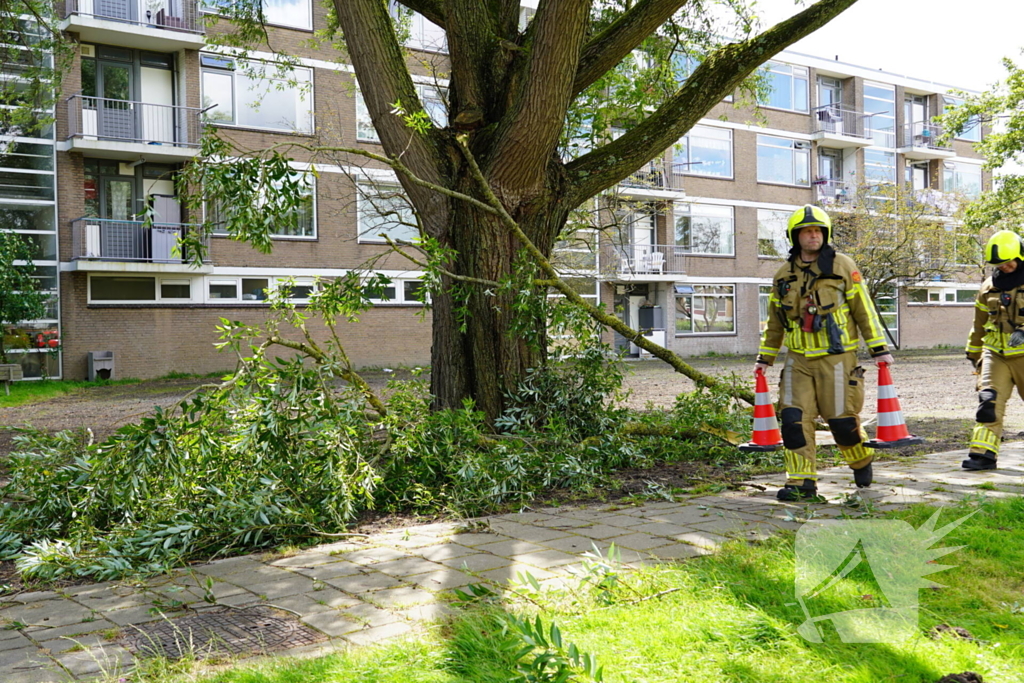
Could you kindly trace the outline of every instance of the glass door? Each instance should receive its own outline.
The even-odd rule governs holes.
[[[931,131],[928,122],[927,100],[925,96],[919,95],[906,95],[904,117],[908,138],[906,142],[907,146],[927,146],[931,141]]]
[[[842,89],[841,80],[835,78],[820,76],[817,80],[818,99],[816,113],[818,119],[821,125],[819,129],[829,133],[843,134]]]
[[[128,64],[108,63],[101,61],[97,65],[98,89],[101,98],[99,135],[103,137],[125,140],[135,140],[134,104],[132,100],[132,81],[133,67]]]

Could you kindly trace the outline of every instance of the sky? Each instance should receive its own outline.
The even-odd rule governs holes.
[[[1024,0],[859,0],[853,6],[820,30],[788,49],[829,59],[838,55],[839,61],[972,90],[984,90],[1006,75],[1000,62],[1002,57],[1011,57],[1019,64],[1024,63],[1020,50],[1024,45]],[[766,26],[788,17],[802,8],[792,0],[758,0],[757,10]]]

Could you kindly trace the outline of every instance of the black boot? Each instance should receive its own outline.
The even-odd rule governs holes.
[[[853,471],[854,481],[858,489],[859,488],[866,488],[870,486],[873,481],[873,472],[871,463],[869,463],[864,467]]]
[[[799,486],[787,483],[777,493],[777,499],[788,502],[798,502],[802,501],[811,502],[821,502],[821,498],[817,494],[816,481],[811,479],[804,479],[802,484]]]
[[[990,450],[986,450],[984,454],[969,453],[969,458],[962,462],[962,468],[968,470],[972,471],[993,470],[997,468],[996,461],[996,454]]]

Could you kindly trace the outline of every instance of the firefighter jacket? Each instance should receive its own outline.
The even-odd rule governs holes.
[[[1016,357],[1024,355],[1024,346],[1013,347],[1010,342],[1010,335],[1019,327],[1024,327],[1024,284],[1021,277],[1010,277],[1000,276],[997,271],[996,275],[985,280],[976,298],[974,322],[968,337],[966,352],[969,357],[975,360],[979,359],[983,349],[988,349],[1005,357]]]
[[[816,262],[805,265],[799,262],[799,255],[794,253],[787,264],[776,271],[769,300],[767,326],[761,341],[758,360],[772,365],[783,343],[793,352],[812,358],[856,350],[862,336],[873,357],[888,353],[880,320],[853,260],[826,245]]]

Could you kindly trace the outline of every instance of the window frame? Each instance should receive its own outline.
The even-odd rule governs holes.
[[[313,32],[313,4],[312,0],[306,0],[306,17],[308,21],[308,26],[300,26],[292,24],[278,23],[270,20],[264,6],[264,16],[267,18],[266,25],[284,28],[291,30],[297,30],[309,32]],[[207,14],[215,14],[220,16],[224,16],[221,11],[225,7],[235,4],[232,0],[200,0],[199,5],[200,12]]]
[[[733,130],[728,128],[700,124],[696,124],[679,139],[674,146],[673,152],[672,173],[679,175],[690,175],[714,179],[729,180],[734,179],[735,171],[735,150]],[[707,131],[714,131],[719,137],[698,134],[695,139],[702,140],[714,140],[720,142],[726,139],[728,146],[728,174],[711,173],[698,171],[703,162],[694,162],[692,150],[695,148],[692,142],[695,133],[703,133]]]
[[[448,87],[429,83],[414,82],[413,84],[421,105],[430,118],[436,128],[443,129],[448,126],[447,97]],[[354,96],[355,104],[356,141],[365,143],[380,144],[380,138],[374,126],[361,91],[357,82]],[[437,108],[428,107],[426,102],[438,102],[441,106]],[[435,116],[433,112],[444,112],[443,120],[440,116]],[[363,131],[371,131],[371,135]]]
[[[908,306],[959,306],[963,307],[974,306],[977,295],[981,286],[972,284],[967,286],[949,286],[947,282],[946,286],[934,286],[927,284],[906,285],[906,302]],[[913,291],[926,291],[927,301],[915,301],[911,299]],[[971,292],[970,300],[966,301],[957,301],[958,292]],[[937,298],[932,299],[933,292]]]
[[[209,119],[204,117],[204,124],[237,129],[264,131],[282,134],[310,136],[315,133],[315,97],[314,68],[306,66],[286,67],[292,75],[284,79],[279,73],[282,66],[269,61],[251,59],[247,60],[215,53],[200,52],[200,96],[204,107],[208,107],[206,91],[206,74],[218,76],[230,74],[232,85],[231,89],[232,109],[230,121]],[[246,71],[246,67],[239,68],[241,64],[250,65],[260,65],[265,74],[259,81],[283,82],[293,89],[298,98],[295,109],[299,113],[299,105],[305,101],[308,105],[306,121],[302,122],[309,128],[287,128],[238,122],[243,100],[241,96],[238,74],[241,73],[247,83],[253,83]],[[307,78],[303,79],[294,75],[301,71],[307,73]],[[267,76],[266,72],[272,68],[274,75]],[[213,64],[219,60],[226,65]],[[281,95],[285,91],[275,91]],[[295,85],[290,84],[292,80],[296,81]]]
[[[736,283],[675,283],[673,287],[674,318],[673,325],[673,332],[675,337],[717,336],[737,336]],[[715,299],[724,298],[731,301],[730,330],[695,331],[696,326],[694,312],[696,308],[694,300],[697,296],[703,299]],[[678,300],[689,297],[691,314],[689,318],[691,331],[687,332],[679,329],[680,314]],[[707,290],[722,289],[727,288],[731,290],[728,294],[710,291],[698,293],[697,288]],[[679,291],[688,287],[691,292]],[[707,310],[706,306],[700,310]],[[687,319],[684,315],[682,319]]]
[[[811,184],[811,167],[810,163],[811,151],[811,142],[794,138],[787,138],[773,135],[757,134],[756,146],[757,182],[762,184],[781,185],[792,187],[809,188]],[[762,177],[762,165],[761,148],[778,149],[788,149],[792,151],[791,158],[791,168],[793,182],[769,179],[767,180]],[[805,160],[805,182],[797,182],[798,178],[797,160],[801,155]],[[787,145],[767,143],[768,140],[786,141]]]
[[[430,301],[429,290],[427,293],[425,302],[413,297],[407,298],[407,284],[418,283],[423,287],[423,277],[396,277],[390,279],[390,286],[394,288],[396,295],[394,299],[386,299],[375,297],[365,297],[376,307],[381,306],[385,307],[392,306],[420,306],[429,305]]]
[[[682,249],[686,256],[734,258],[736,250],[736,240],[735,207],[728,205],[676,202],[673,208],[673,247],[677,250]],[[728,220],[730,232],[728,240],[728,250],[722,252],[694,251],[692,243],[688,246],[679,243],[679,222],[681,218],[689,218],[691,222],[691,236],[693,231],[693,220],[703,218],[715,221]],[[714,210],[719,210],[723,213],[728,212],[728,217],[721,215],[714,215]],[[695,207],[698,211],[694,211]]]
[[[810,113],[810,74],[809,67],[771,60],[762,69],[762,73],[773,82],[779,77],[788,78],[790,82],[790,107],[779,106],[758,100],[758,107],[806,115]],[[803,108],[796,102],[798,89],[795,84],[799,81],[803,81]],[[802,71],[802,77],[797,75],[797,71]],[[775,90],[767,95],[770,99]]]
[[[293,175],[304,177],[307,182],[310,211],[310,219],[311,235],[291,235],[280,233],[272,233],[268,236],[273,240],[290,241],[315,241],[319,240],[317,205],[317,177],[311,172],[294,170]],[[210,230],[210,235],[215,238],[231,238],[230,234],[225,230],[215,227],[221,225],[223,221],[214,221],[218,216],[210,217],[211,213],[219,213],[215,206],[211,210],[211,204],[208,199],[203,205],[204,217],[208,223],[212,223],[214,227]]]
[[[395,180],[371,180],[359,180],[356,184],[357,199],[356,204],[356,214],[357,244],[387,244],[386,240],[376,237],[376,233],[368,236],[369,228],[363,231],[363,218],[368,207],[372,208],[373,204],[370,195],[374,194],[381,195],[377,190],[383,186],[397,188],[395,194],[402,197],[406,205],[409,214],[413,214],[413,209],[400,184]],[[392,239],[398,239],[404,241],[411,241],[419,236],[418,232],[411,240],[403,236],[396,237],[390,234],[390,230],[382,230]],[[401,228],[411,229],[409,225],[402,223]],[[390,201],[397,200],[398,196],[386,198]]]

